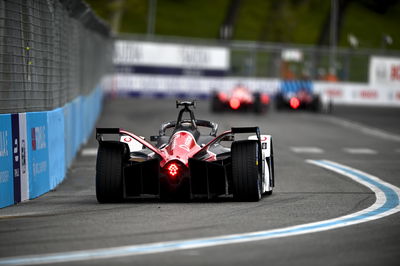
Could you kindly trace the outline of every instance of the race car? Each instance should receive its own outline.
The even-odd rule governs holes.
[[[220,112],[226,110],[236,110],[253,111],[257,113],[261,113],[267,110],[269,105],[270,101],[269,95],[265,93],[257,92],[252,93],[249,89],[243,86],[238,86],[229,92],[223,92],[213,91],[211,97],[211,110],[214,112]]]
[[[274,165],[272,139],[270,135],[261,135],[258,127],[235,127],[217,136],[218,125],[210,121],[196,119],[192,110],[196,104],[192,101],[176,101],[176,107],[181,108],[176,121],[162,123],[158,135],[149,137],[154,145],[143,138],[120,128],[96,128],[96,138],[99,144],[98,148],[96,168],[96,196],[99,203],[119,202],[126,199],[151,196],[162,199],[185,200],[200,198],[210,199],[222,196],[231,197],[238,201],[259,201],[263,194],[271,194],[274,187]],[[239,136],[243,136],[245,132],[253,135],[241,140],[234,140]],[[210,134],[201,134],[199,128],[206,131],[210,130]],[[189,116],[184,119],[184,114]]]
[[[278,110],[287,109],[289,108],[294,110],[298,109],[302,109],[311,110],[316,112],[320,111],[322,107],[322,103],[319,94],[313,92],[312,84],[311,81],[286,81],[282,82],[280,91],[276,95],[275,99],[276,109]]]

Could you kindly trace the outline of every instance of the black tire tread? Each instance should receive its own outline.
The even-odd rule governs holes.
[[[232,167],[233,189],[233,195],[236,200],[243,201],[258,201],[260,198],[259,177],[260,179],[259,167],[256,165],[257,157],[258,142],[251,140],[244,140],[242,141],[235,141],[232,145]]]
[[[104,142],[99,145],[97,157],[96,168],[96,196],[99,203],[112,203],[119,202],[123,199],[122,180],[122,166],[124,155],[125,150],[124,143],[114,142]]]

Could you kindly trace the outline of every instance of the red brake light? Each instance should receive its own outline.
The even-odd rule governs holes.
[[[269,96],[265,94],[262,94],[261,97],[261,102],[264,104],[268,104],[270,101]]]
[[[168,173],[171,177],[175,177],[178,173],[179,172],[179,168],[178,164],[174,163],[172,163],[168,165],[167,169]]]
[[[290,104],[291,108],[296,109],[300,106],[300,102],[298,98],[294,97],[290,99]]]
[[[236,99],[237,98],[232,98],[229,102],[231,108],[235,110],[239,108],[240,106],[240,100]]]

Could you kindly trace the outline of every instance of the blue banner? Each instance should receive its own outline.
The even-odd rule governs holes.
[[[0,114],[0,208],[13,204],[14,204],[13,171],[13,161],[12,138],[12,134],[11,115],[7,114]]]
[[[307,92],[312,93],[313,91],[313,81],[309,80],[283,80],[280,85],[281,92],[284,94],[292,93],[296,93],[300,91],[300,90],[304,90]]]
[[[66,172],[82,143],[88,139],[92,131],[102,107],[102,90],[98,87],[89,95],[77,98],[63,107],[50,111],[0,115],[0,208],[28,199],[36,198],[54,188],[64,179]]]
[[[48,137],[47,116],[47,112],[33,112],[26,115],[27,120],[28,142],[29,173],[29,195],[30,199],[37,197],[50,190],[49,173],[48,148]]]
[[[64,120],[63,108],[59,108],[54,110],[47,113],[48,123],[48,141],[49,161],[49,165],[50,189],[55,188],[63,179],[66,171],[65,160]]]

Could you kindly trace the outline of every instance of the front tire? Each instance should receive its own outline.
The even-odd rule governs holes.
[[[239,201],[259,201],[261,198],[261,185],[262,187],[260,168],[261,161],[259,151],[259,144],[257,141],[249,140],[245,140],[241,141],[237,141],[233,142],[231,151],[232,157],[232,168],[233,190],[233,198]]]
[[[122,179],[123,175],[123,163],[127,150],[126,144],[118,142],[106,142],[100,143],[98,150],[97,156],[96,169],[96,196],[99,203],[113,203],[122,201],[123,197],[123,183]]]

